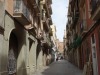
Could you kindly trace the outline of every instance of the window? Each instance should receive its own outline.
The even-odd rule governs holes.
[[[45,9],[42,9],[42,20],[45,21],[46,19],[46,13]]]
[[[89,17],[90,19],[91,17],[91,9],[92,11],[91,4],[91,0],[87,0],[89,1],[88,4],[89,2],[88,6],[89,12],[88,11]]]
[[[96,58],[96,49],[94,45],[93,50],[93,58]]]
[[[89,56],[90,52],[88,48],[87,47],[86,54],[86,62],[90,61],[89,60]]]
[[[95,38],[93,33],[92,35],[92,44],[96,43],[95,42]]]
[[[98,30],[98,34],[99,46],[99,50],[100,48],[100,30]]]

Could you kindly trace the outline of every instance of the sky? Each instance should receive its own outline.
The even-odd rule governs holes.
[[[52,12],[53,10],[52,19],[55,26],[56,24],[57,33],[56,34],[58,39],[62,42],[63,41],[64,31],[66,29],[67,17],[68,5],[69,1],[68,3],[69,0],[52,0],[53,4],[52,2]]]

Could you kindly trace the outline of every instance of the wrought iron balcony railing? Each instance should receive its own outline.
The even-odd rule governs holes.
[[[74,28],[75,27],[77,22],[79,18],[79,10],[76,10],[78,11],[74,11],[76,12],[74,13],[72,18],[73,22],[72,28]]]
[[[21,23],[26,25],[30,23],[30,11],[29,10],[24,3],[23,0],[14,0],[14,8],[13,12],[14,18],[21,22]]]
[[[84,6],[85,0],[79,0],[79,1],[80,4],[79,4],[82,8]]]
[[[50,46],[51,44],[49,36],[49,34],[46,34],[44,31],[44,35],[42,36],[44,36],[44,40],[42,40],[42,43],[46,46]]]
[[[49,35],[52,36],[53,36],[53,33],[52,28],[49,28]]]
[[[95,12],[97,4],[96,6],[96,0],[91,0],[90,4],[92,9],[91,14],[93,14]]]
[[[4,6],[5,8],[5,2],[2,0],[0,2],[0,29],[4,29],[4,13],[5,15],[4,11],[5,12]]]
[[[80,29],[81,35],[84,35],[87,31],[87,27],[86,20],[82,20],[81,24],[80,25]]]
[[[45,15],[43,22],[43,25],[46,30],[49,31],[49,17],[48,19]]]

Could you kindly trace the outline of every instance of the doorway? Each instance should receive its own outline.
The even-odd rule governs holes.
[[[17,69],[17,64],[18,50],[18,41],[16,35],[12,32],[10,36],[9,42],[9,46],[8,57],[8,67],[7,65],[8,71],[8,75],[16,75]]]

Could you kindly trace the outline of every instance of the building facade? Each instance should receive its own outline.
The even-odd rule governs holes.
[[[48,63],[49,65],[51,43],[50,26],[51,24],[52,26],[52,21],[51,16],[52,12],[51,3],[52,5],[52,0],[45,0],[41,1],[37,0],[0,0],[0,13],[1,11],[0,18],[0,55],[0,75],[15,74],[20,75],[24,74],[25,75],[30,75],[34,74],[35,71],[42,68],[42,67],[47,65]],[[48,57],[49,55],[49,59]],[[12,69],[13,67],[13,71]]]
[[[53,25],[51,25],[52,33],[51,39],[52,43],[52,61],[56,61],[57,57],[57,52],[56,39],[57,39],[56,32],[56,27],[53,23]]]
[[[100,67],[99,65],[100,61],[99,56],[100,54],[99,49],[100,51],[99,47],[100,43],[99,45],[99,38],[100,34],[99,36],[100,22],[99,23],[100,19],[100,1],[98,0],[69,0],[68,17],[68,22],[66,26],[66,33],[67,31],[66,36],[67,36],[66,40],[68,40],[67,45],[68,50],[67,51],[68,56],[68,60],[77,66],[81,69],[83,70],[84,75],[100,75]]]

